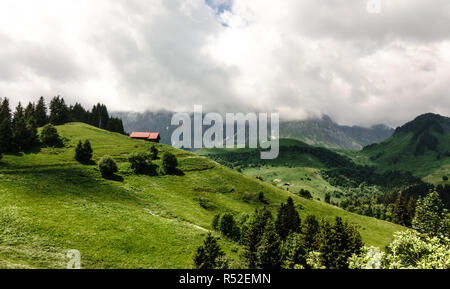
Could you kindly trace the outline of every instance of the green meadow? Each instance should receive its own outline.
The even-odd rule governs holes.
[[[275,213],[281,202],[292,196],[302,218],[310,214],[331,220],[339,216],[357,225],[365,243],[382,248],[391,241],[394,232],[406,229],[400,226],[368,217],[353,214],[316,200],[306,200],[285,189],[255,179],[255,175],[262,175],[265,180],[276,176],[271,171],[248,171],[249,177],[201,156],[160,144],[156,145],[161,154],[166,151],[174,153],[178,159],[182,175],[170,176],[160,175],[156,176],[138,175],[132,173],[127,158],[131,152],[147,152],[153,144],[102,130],[80,123],[70,123],[56,128],[65,141],[65,148],[43,148],[17,154],[4,154],[0,162],[0,268],[65,268],[68,259],[65,255],[69,249],[80,250],[82,268],[191,268],[193,254],[211,228],[211,219],[219,212],[231,212],[235,214],[251,214],[255,208],[266,206],[258,200],[258,193],[263,192],[269,208]],[[113,180],[103,179],[96,165],[82,165],[74,160],[75,145],[80,140],[90,139],[94,152],[94,161],[98,161],[103,155],[111,155],[118,164],[119,172]],[[283,178],[292,183],[295,190],[302,187],[309,188],[319,197],[322,193],[320,186],[326,186],[323,180],[317,177],[314,168],[283,171]],[[222,237],[220,244],[232,262],[238,263],[241,250],[238,245]],[[312,177],[310,184],[298,181],[298,177],[303,175]]]

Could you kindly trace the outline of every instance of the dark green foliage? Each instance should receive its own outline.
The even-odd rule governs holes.
[[[19,103],[14,113],[14,117],[12,123],[12,138],[13,146],[14,150],[18,151],[22,151],[30,148],[34,146],[37,142],[37,128],[36,123],[33,116],[33,112],[28,112],[29,116],[28,120],[25,115],[25,112],[20,102]]]
[[[158,158],[159,151],[158,150],[154,144],[150,149],[150,156],[152,160],[157,160]]]
[[[218,230],[219,226],[218,228],[220,219],[221,216],[220,213],[219,213],[215,215],[212,221],[211,227],[215,230]]]
[[[324,197],[326,203],[330,204],[331,202],[331,194],[327,192],[325,195],[325,199]]]
[[[122,120],[118,118],[110,117],[107,122],[106,130],[113,132],[119,133],[121,134],[125,134],[125,133]]]
[[[112,156],[105,155],[99,160],[99,164],[98,164],[100,171],[104,177],[110,177],[114,175],[118,170],[117,166],[115,162],[111,157]]]
[[[264,194],[262,191],[258,193],[258,199],[261,203],[265,204],[269,204],[268,203],[264,196]]]
[[[12,119],[11,112],[9,106],[9,100],[6,98],[4,98],[1,103],[0,108],[0,151],[6,152],[14,150],[13,142],[12,141],[13,137],[12,126]]]
[[[64,98],[57,96],[52,99],[50,103],[50,115],[49,120],[51,124],[56,125],[61,125],[67,123],[69,120],[70,115],[69,113],[69,109],[65,103]]]
[[[94,105],[92,109],[90,119],[91,117],[91,124],[97,127],[102,129],[106,129],[108,124],[109,119],[109,115],[106,106],[103,104],[98,103],[97,105]]]
[[[178,164],[178,162],[176,158],[173,154],[169,152],[165,152],[163,155],[162,160],[162,166],[166,174],[172,174],[176,173]]]
[[[209,232],[206,238],[203,243],[203,245],[198,248],[193,258],[194,264],[195,269],[216,269],[219,264],[219,259],[225,256],[224,252],[221,249],[217,241],[217,239],[212,236]]]
[[[92,148],[90,144],[89,140],[85,140],[85,141],[83,144],[81,140],[80,140],[75,150],[75,159],[80,162],[83,163],[88,163],[92,160],[93,152]]]
[[[129,163],[130,161],[131,168],[134,172],[138,174],[149,173],[154,173],[155,169],[155,164],[154,166],[149,155],[144,153],[133,153],[128,157]]]
[[[230,213],[224,213],[220,219],[218,227],[219,231],[225,236],[233,240],[239,240],[240,236],[240,230],[236,223],[235,223],[233,215]]]
[[[81,104],[77,103],[75,105],[70,107],[70,121],[74,122],[78,122],[89,123],[90,117],[90,113],[83,108]]]
[[[301,265],[303,268],[307,268],[306,256],[308,251],[305,246],[305,244],[301,234],[296,233],[290,235],[287,239],[284,246],[285,255],[284,268],[289,269],[294,269],[296,265]]]
[[[328,269],[348,269],[348,258],[354,254],[359,254],[363,245],[360,235],[356,228],[346,222],[343,222],[341,218],[337,217],[334,225],[330,225],[327,221],[322,221],[319,236],[319,248],[321,265],[325,266]]]
[[[265,207],[262,209],[256,209],[254,213],[247,222],[245,232],[243,239],[244,251],[243,255],[244,261],[249,269],[255,269],[257,265],[257,251],[258,247],[266,226],[268,222],[271,222],[272,216],[269,210]]]
[[[60,138],[56,128],[51,124],[46,124],[43,128],[41,132],[40,139],[42,143],[46,146],[51,147],[58,147],[62,145],[62,141]]]
[[[302,189],[301,188],[298,194],[302,197],[308,199],[312,199],[312,195],[311,194],[308,190]]]
[[[41,96],[38,102],[35,107],[34,114],[37,126],[40,127],[44,126],[48,122],[47,113],[47,109],[44,98],[42,97]]]
[[[293,198],[289,197],[286,204],[282,203],[278,211],[277,218],[275,222],[276,230],[277,234],[279,235],[282,240],[285,240],[289,234],[299,232],[301,228],[301,221],[298,213],[293,202]]]
[[[437,236],[450,236],[450,217],[441,200],[437,192],[432,192],[423,199],[419,199],[417,203],[416,213],[412,223],[413,228],[420,232],[428,235],[432,237]]]
[[[448,179],[448,176],[443,176],[442,179],[444,181],[448,181],[449,177]]]
[[[301,240],[305,250],[310,251],[314,251],[318,250],[319,245],[318,240],[318,234],[320,230],[319,222],[317,221],[316,217],[312,215],[308,215],[303,223],[301,231]]]
[[[275,226],[271,220],[266,225],[264,232],[261,239],[260,244],[257,249],[257,262],[256,267],[263,269],[280,269],[282,264],[281,255],[281,244],[280,237],[276,234]]]
[[[404,226],[410,227],[413,215],[409,214],[412,213],[408,209],[408,201],[400,194],[397,199],[394,206],[393,213],[393,222]]]

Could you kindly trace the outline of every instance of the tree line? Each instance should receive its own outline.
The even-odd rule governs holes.
[[[267,208],[258,209],[250,216],[245,216],[236,221],[231,213],[219,214],[214,217],[212,226],[225,237],[238,243],[243,249],[239,267],[253,269],[288,269],[301,268],[312,269],[316,268],[345,269],[349,266],[348,259],[354,254],[359,254],[363,244],[360,235],[355,226],[337,217],[333,224],[325,220],[318,221],[314,215],[307,216],[303,223],[291,197],[286,202],[280,205],[275,218]],[[199,247],[194,256],[194,267],[202,269],[227,268],[229,265],[224,254],[218,246],[217,240],[209,234],[203,245]]]
[[[0,156],[2,152],[16,152],[30,149],[39,143],[37,129],[47,124],[60,125],[70,122],[82,122],[110,131],[125,134],[122,121],[121,119],[110,117],[107,109],[104,104],[100,104],[94,105],[91,111],[84,109],[80,103],[68,106],[65,102],[64,98],[57,96],[50,101],[49,108],[42,96],[37,103],[29,102],[26,108],[19,102],[14,112],[11,111],[8,98],[0,99]]]
[[[386,248],[385,252],[373,247],[365,247],[355,226],[337,217],[334,223],[323,220],[319,222],[314,216],[310,215],[302,222],[291,198],[278,209],[275,221],[270,211],[265,208],[256,210],[251,216],[235,222],[232,214],[228,213],[216,215],[213,220],[213,228],[219,231],[223,236],[239,243],[243,249],[240,262],[233,267],[256,269],[370,269],[432,268],[450,269],[450,216],[437,192],[431,192],[425,197],[418,200],[414,217],[411,223],[414,230],[410,230],[396,233],[393,240]],[[209,233],[203,243],[196,251],[193,258],[194,267],[198,269],[226,269],[230,267],[229,261],[219,244],[219,240]]]

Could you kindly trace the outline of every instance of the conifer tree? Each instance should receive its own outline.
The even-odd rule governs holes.
[[[0,110],[0,151],[4,152],[8,152],[13,150],[12,139],[13,135],[12,130],[12,122],[11,111],[9,107],[9,101],[6,97],[1,101]]]
[[[218,267],[219,259],[225,256],[224,252],[221,249],[217,241],[217,239],[212,236],[210,232],[204,241],[202,246],[198,247],[198,248],[193,258],[195,269],[214,269]]]
[[[318,248],[318,235],[320,230],[319,223],[316,218],[312,215],[308,215],[303,223],[301,233],[301,238],[306,250],[309,251],[316,251]]]
[[[248,219],[246,225],[243,227],[246,227],[245,234],[243,238],[244,251],[243,256],[245,262],[249,269],[255,269],[257,264],[257,250],[261,239],[266,227],[267,223],[272,220],[272,215],[270,211],[265,207],[262,209],[256,209],[252,216]]]
[[[301,221],[298,213],[293,202],[293,198],[289,197],[286,204],[281,204],[281,205],[278,211],[277,218],[276,223],[275,221],[276,230],[281,239],[285,240],[287,236],[291,233],[295,233],[300,231],[301,227]]]
[[[285,243],[285,248],[286,252],[285,255],[286,255],[284,263],[284,268],[289,269],[294,269],[298,266],[301,266],[303,268],[307,268],[307,263],[306,259],[307,251],[301,234],[295,233],[289,236]]]
[[[35,119],[38,127],[41,127],[48,123],[47,114],[47,109],[44,98],[42,97],[41,96],[38,102],[35,107],[34,114]]]
[[[276,232],[274,223],[270,221],[267,224],[259,246],[257,250],[257,267],[263,269],[277,269],[281,268],[282,261],[281,258],[281,243],[280,238]]]
[[[52,99],[50,103],[50,115],[49,119],[52,124],[55,125],[60,125],[64,124],[69,121],[69,109],[65,103],[64,98],[57,96]]]

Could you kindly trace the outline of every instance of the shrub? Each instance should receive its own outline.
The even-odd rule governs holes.
[[[132,153],[129,157],[128,159],[130,163],[131,167],[132,170],[136,173],[142,173],[149,172],[153,167],[153,165],[150,159],[149,155],[148,155],[144,153]]]
[[[50,147],[54,147],[61,146],[62,142],[60,138],[56,128],[51,124],[48,124],[43,127],[40,137],[42,143],[47,146]]]
[[[302,189],[299,191],[299,195],[304,198],[308,199],[312,199],[312,197],[311,193],[307,190]]]
[[[219,227],[219,231],[225,236],[231,239],[235,240],[239,239],[240,235],[240,230],[236,223],[235,223],[233,215],[230,213],[226,213],[220,218]]]
[[[158,158],[158,157],[159,152],[155,145],[153,145],[150,150],[150,156],[151,160],[157,160]]]
[[[162,165],[165,173],[168,174],[172,174],[176,172],[177,170],[178,162],[176,158],[172,153],[168,152],[165,152],[162,159]]]
[[[118,170],[117,166],[114,160],[108,155],[106,155],[102,157],[99,162],[99,167],[100,171],[104,177],[107,176],[111,176],[115,174]]]
[[[90,161],[91,161],[93,155],[93,151],[91,146],[89,140],[85,140],[84,145],[81,140],[80,140],[75,150],[75,159],[80,162],[83,163],[87,163]]]
[[[443,181],[448,181],[448,176],[444,176],[442,177]]]

